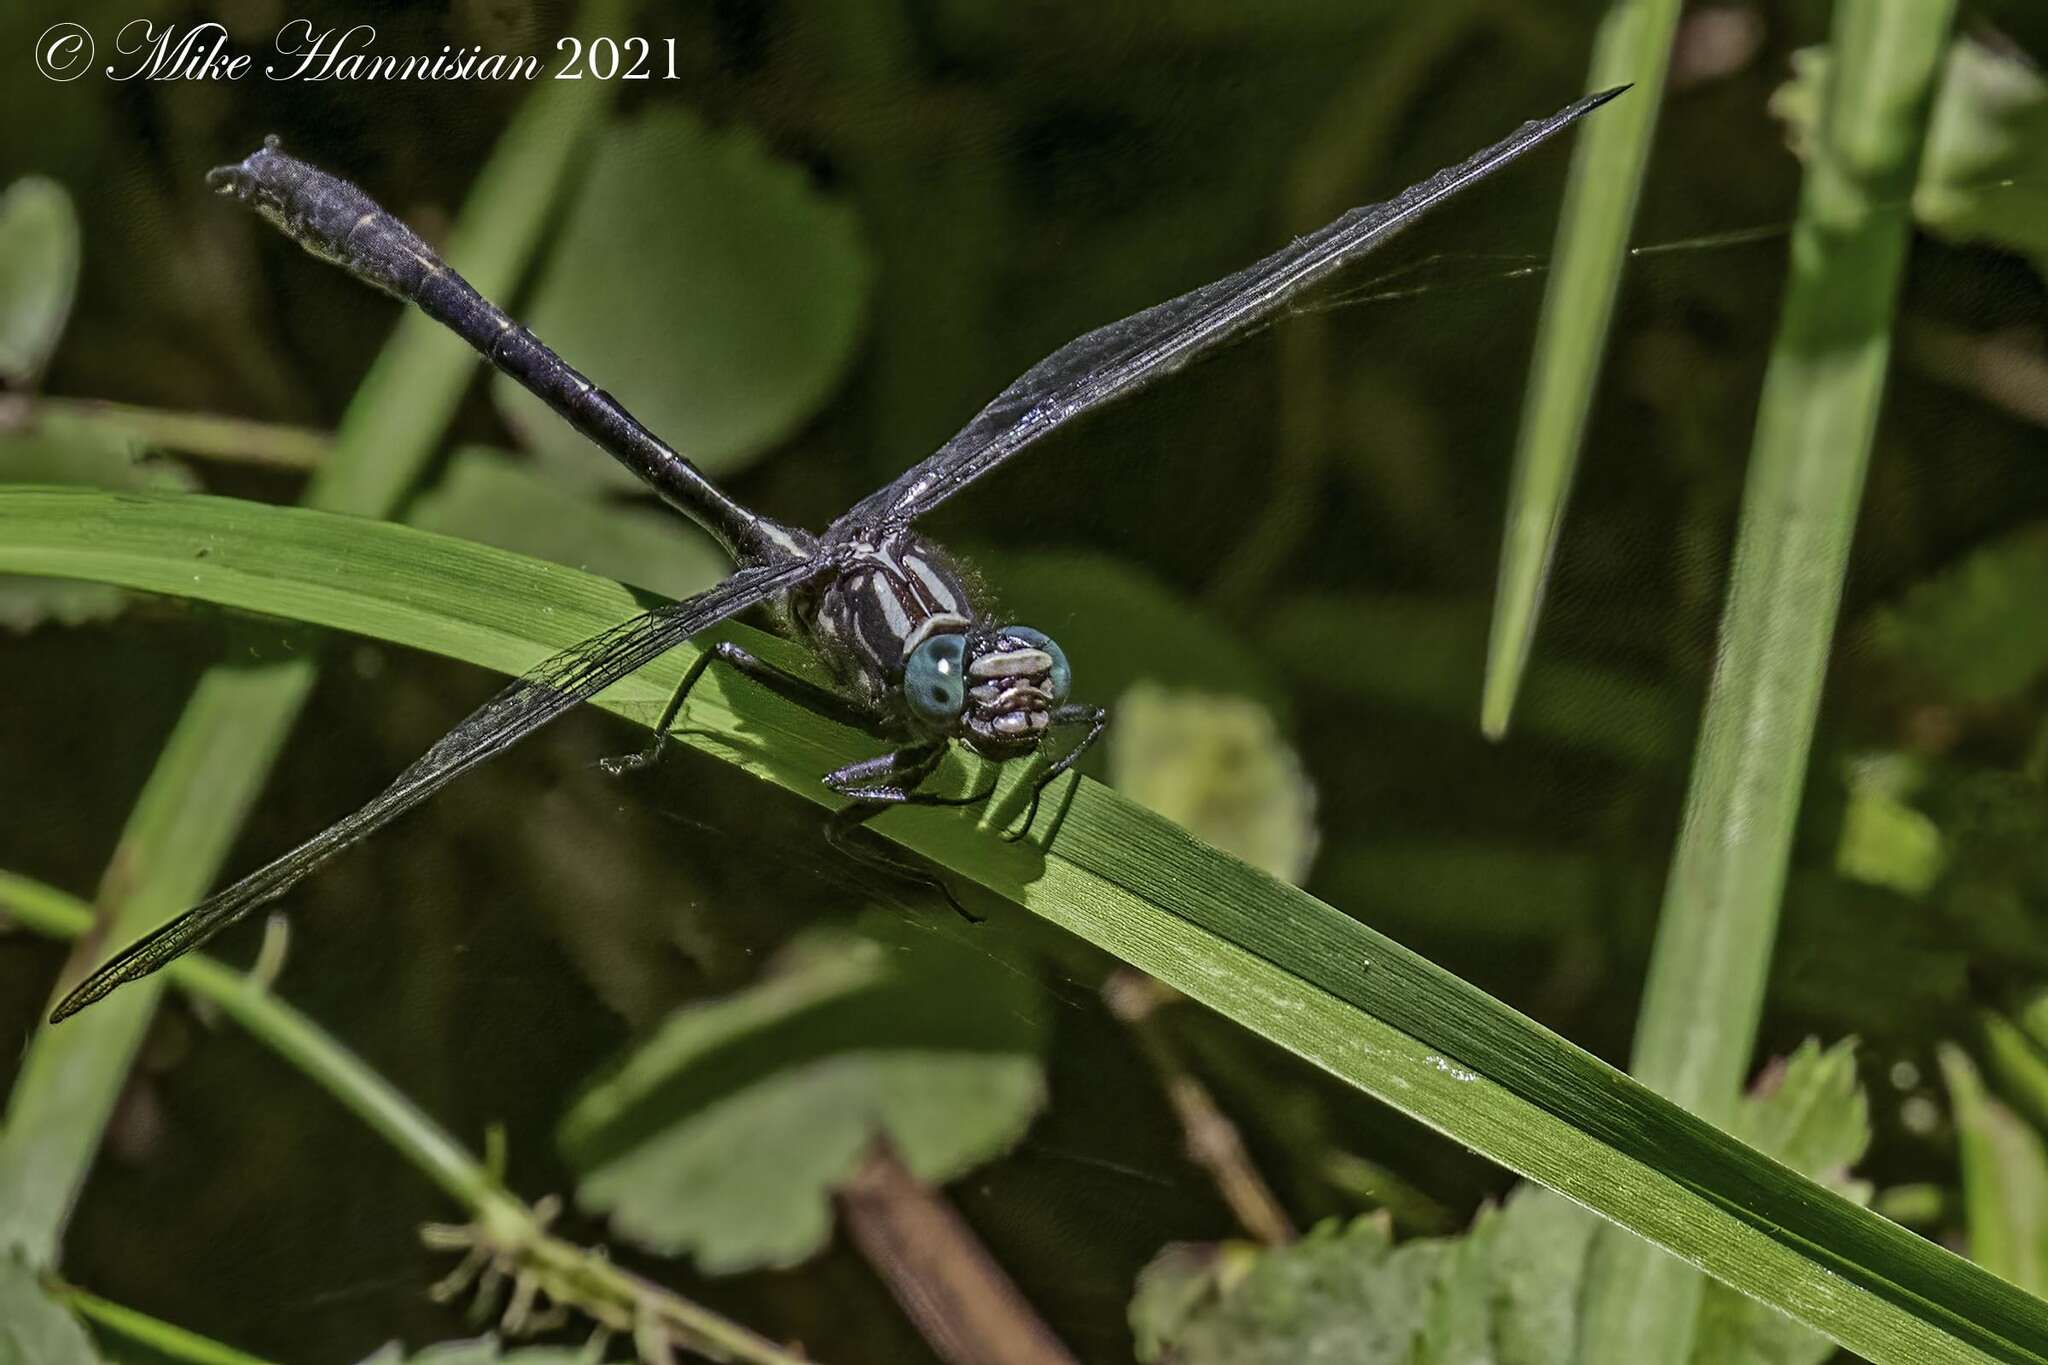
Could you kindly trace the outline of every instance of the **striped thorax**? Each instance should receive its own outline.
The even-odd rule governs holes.
[[[792,620],[848,690],[905,734],[920,738],[956,738],[991,760],[1016,757],[1035,750],[1070,688],[1070,672],[1064,655],[1050,638],[1031,628],[985,622],[968,581],[948,556],[913,531],[900,528],[874,541],[842,546],[846,566],[791,602]]]

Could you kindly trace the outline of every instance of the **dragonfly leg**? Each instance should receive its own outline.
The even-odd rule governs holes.
[[[1034,781],[1030,800],[1023,823],[1016,831],[1003,835],[1006,841],[1015,842],[1026,836],[1035,821],[1046,787],[1075,764],[1100,737],[1107,727],[1109,716],[1107,708],[1083,704],[1068,704],[1057,709],[1051,717],[1050,728],[1059,728],[1086,724],[1088,730],[1074,746],[1051,763]]]
[[[937,770],[948,747],[942,742],[916,744],[848,764],[824,775],[822,783],[835,793],[881,807],[906,804],[935,804],[937,800],[915,790]]]
[[[850,700],[833,691],[762,660],[737,644],[721,641],[699,655],[682,678],[653,729],[653,739],[639,752],[600,760],[600,766],[613,777],[647,767],[659,759],[671,737],[671,728],[690,692],[713,662],[725,663],[744,676],[800,706],[838,722],[874,733],[875,718]]]
[[[943,743],[916,745],[850,764],[826,774],[822,780],[835,793],[882,806],[903,805],[966,807],[985,803],[993,796],[997,783],[993,778],[985,789],[958,796],[947,796],[916,790],[935,771],[945,756],[947,745]]]
[[[849,764],[824,776],[825,786],[854,800],[833,813],[827,824],[827,841],[851,859],[899,879],[936,890],[959,916],[974,924],[982,919],[968,911],[944,881],[917,867],[855,840],[854,834],[863,825],[891,807],[903,805],[959,805],[988,799],[994,788],[965,797],[942,797],[916,790],[942,763],[948,745],[942,743],[915,745]]]

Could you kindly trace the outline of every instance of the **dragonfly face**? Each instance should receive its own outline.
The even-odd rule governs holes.
[[[958,738],[980,756],[997,761],[1021,757],[1035,750],[1071,691],[1071,669],[1061,648],[1049,637],[1029,627],[1012,625],[976,633],[935,635],[918,646],[907,660],[902,683],[904,703],[915,724],[928,734]]]

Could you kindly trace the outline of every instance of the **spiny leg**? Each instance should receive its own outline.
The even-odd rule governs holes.
[[[1017,830],[1003,836],[1007,842],[1016,842],[1028,834],[1039,810],[1043,794],[1049,784],[1071,768],[1100,737],[1107,727],[1109,715],[1107,708],[1083,704],[1068,704],[1057,709],[1052,715],[1049,729],[1084,724],[1090,728],[1076,745],[1049,765],[1034,781],[1025,820]]]
[[[825,775],[821,781],[836,794],[884,806],[903,805],[962,807],[984,804],[993,796],[998,782],[994,779],[983,789],[958,796],[947,796],[916,790],[936,770],[948,750],[945,741],[927,744],[919,744],[848,764]]]
[[[699,655],[682,678],[653,729],[653,737],[647,747],[635,753],[600,760],[600,767],[614,777],[646,767],[659,759],[672,735],[671,728],[690,692],[713,662],[724,662],[742,675],[800,706],[851,727],[874,733],[876,722],[872,715],[836,692],[765,661],[735,643],[721,641]]]

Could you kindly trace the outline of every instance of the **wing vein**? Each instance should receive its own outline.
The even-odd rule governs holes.
[[[1016,380],[938,451],[841,517],[828,536],[867,533],[875,524],[904,524],[930,510],[1015,454],[1083,414],[1130,394],[1269,322],[1298,294],[1370,252],[1433,209],[1501,169],[1618,94],[1626,87],[1586,96],[1548,118],[1529,121],[1500,141],[1385,201],[1357,208],[1235,274],[1090,332],[1052,353]]]

